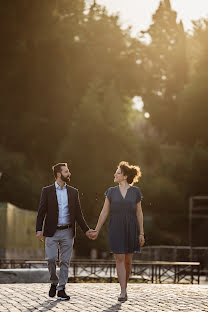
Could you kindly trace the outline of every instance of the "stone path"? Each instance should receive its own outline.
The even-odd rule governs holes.
[[[119,293],[119,285],[115,283],[110,284],[106,283],[84,283],[72,284],[66,285],[66,291],[71,297],[70,301],[60,301],[55,298],[49,298],[48,295],[49,284],[0,284],[0,311],[3,312],[9,311],[14,312],[22,311],[26,312],[41,311],[54,311],[59,312],[68,311],[72,312],[76,311],[85,312],[112,312],[117,311],[140,312],[163,312],[161,311],[170,312],[176,311],[191,312],[208,312],[208,285],[193,285],[159,284],[129,284],[128,293],[128,300],[124,303],[120,303],[116,300]]]

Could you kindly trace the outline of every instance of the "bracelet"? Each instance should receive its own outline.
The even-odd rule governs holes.
[[[143,234],[138,234],[143,236],[145,235]]]

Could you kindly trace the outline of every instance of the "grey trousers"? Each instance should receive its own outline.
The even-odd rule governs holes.
[[[57,290],[61,290],[65,288],[65,284],[67,283],[68,279],[68,273],[69,263],[71,258],[73,247],[74,240],[73,235],[71,227],[70,229],[61,230],[57,230],[54,235],[53,237],[46,237],[45,242],[45,258],[48,262],[48,267],[50,275],[50,279],[51,283],[57,285]],[[58,247],[60,251],[60,271],[59,278],[57,277],[56,270],[56,261],[58,257]]]

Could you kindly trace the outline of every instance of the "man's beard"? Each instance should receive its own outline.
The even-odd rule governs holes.
[[[65,182],[69,182],[69,177],[64,177],[61,173],[61,180]]]

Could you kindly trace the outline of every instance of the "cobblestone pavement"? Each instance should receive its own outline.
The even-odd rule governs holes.
[[[70,301],[60,301],[55,298],[49,298],[48,295],[49,284],[0,284],[0,311],[3,312],[9,311],[14,312],[22,311],[26,312],[41,311],[53,311],[60,312],[64,311],[97,312],[112,312],[117,311],[140,312],[159,312],[163,311],[170,312],[176,311],[191,312],[208,312],[208,286],[202,285],[146,284],[130,284],[128,288],[128,300],[124,303],[120,303],[116,300],[119,293],[119,285],[114,283],[110,284],[106,283],[84,283],[72,284],[66,285],[66,291],[71,297]]]

